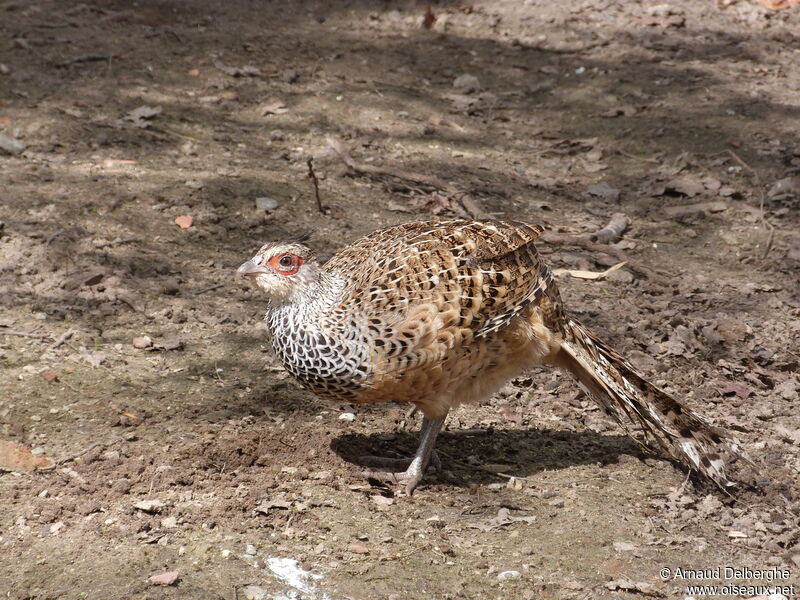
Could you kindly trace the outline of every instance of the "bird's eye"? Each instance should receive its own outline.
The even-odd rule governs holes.
[[[304,261],[302,257],[298,255],[290,253],[282,253],[284,254],[275,255],[270,258],[268,262],[269,266],[280,275],[285,276],[290,276],[296,274],[299,270]]]

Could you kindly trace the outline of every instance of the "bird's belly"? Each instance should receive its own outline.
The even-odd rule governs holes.
[[[470,343],[452,348],[437,360],[414,368],[403,369],[400,361],[388,361],[376,368],[371,378],[351,402],[375,402],[394,401],[415,403],[428,417],[434,418],[444,415],[449,409],[462,403],[478,402],[486,399],[502,387],[506,382],[534,365],[542,363],[550,353],[551,333],[532,324],[528,314],[514,321],[503,330],[487,338],[472,339]]]

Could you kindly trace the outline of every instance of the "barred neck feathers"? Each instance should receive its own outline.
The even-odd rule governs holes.
[[[320,270],[318,280],[310,285],[296,291],[291,301],[271,300],[265,318],[272,335],[273,348],[285,367],[299,382],[312,391],[324,397],[348,401],[354,399],[367,385],[371,374],[369,350],[365,332],[354,315],[346,314],[337,306],[346,283],[345,278]]]

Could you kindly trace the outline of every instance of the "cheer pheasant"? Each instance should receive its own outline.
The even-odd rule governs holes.
[[[322,397],[354,403],[401,401],[414,403],[424,414],[419,448],[405,471],[392,474],[412,494],[432,459],[435,440],[450,409],[461,403],[485,400],[512,378],[534,365],[549,364],[571,372],[585,392],[621,424],[632,423],[653,436],[670,454],[725,488],[733,484],[726,474],[726,456],[742,455],[737,442],[652,384],[615,351],[566,313],[550,269],[542,262],[533,244],[543,229],[523,222],[482,220],[411,223],[379,230],[351,244],[320,266],[303,238],[267,244],[237,271],[253,279],[270,299],[265,319],[272,334],[273,348],[289,372],[306,387]]]

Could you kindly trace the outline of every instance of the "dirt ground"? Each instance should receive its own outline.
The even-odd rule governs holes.
[[[431,6],[415,2],[95,1],[0,0],[0,133],[25,145],[0,154],[0,438],[30,448],[44,469],[0,471],[0,598],[26,599],[536,599],[766,597],[763,588],[800,598],[800,356],[800,7],[772,12],[754,0],[624,2],[620,0],[441,2]],[[630,263],[600,280],[557,277],[568,308],[660,384],[739,437],[759,469],[729,498],[656,453],[646,454],[581,395],[569,377],[543,369],[516,380],[485,405],[454,411],[439,442],[443,471],[429,474],[412,498],[361,477],[360,454],[413,451],[419,419],[402,405],[357,407],[329,404],[298,388],[271,355],[261,323],[265,299],[234,272],[262,243],[313,229],[315,248],[324,256],[381,225],[453,215],[487,215],[542,223],[549,231],[539,248],[555,268],[601,271],[628,256]],[[631,219],[622,241],[599,248],[568,241],[601,228],[616,212]],[[324,211],[318,211],[306,160],[312,157]],[[346,168],[333,145],[373,173]],[[728,585],[726,589],[687,591],[693,584]]]

